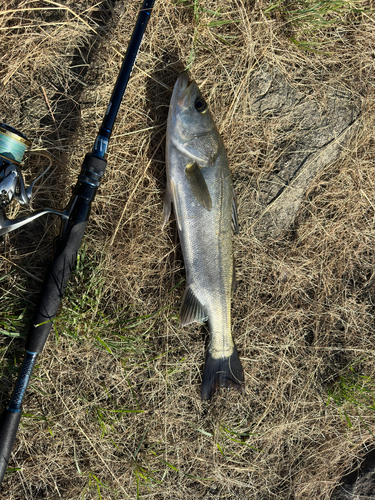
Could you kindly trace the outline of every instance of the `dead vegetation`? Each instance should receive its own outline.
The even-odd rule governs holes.
[[[4,480],[2,497],[8,499],[217,499],[329,499],[345,470],[355,467],[374,443],[374,284],[374,70],[373,47],[375,26],[371,2],[330,2],[344,8],[301,19],[301,10],[316,2],[271,2],[254,0],[171,2],[157,2],[111,139],[106,176],[96,199],[84,246],[58,320],[36,369],[25,402],[22,423],[13,452],[10,472]],[[6,3],[0,15],[1,61],[0,71],[2,120],[26,134],[33,142],[24,167],[28,181],[52,161],[53,168],[39,185],[33,207],[62,207],[67,202],[85,153],[90,150],[105,110],[135,22],[139,2],[63,2],[23,0]],[[202,403],[199,396],[206,335],[199,327],[179,328],[178,311],[183,290],[184,271],[174,221],[161,233],[162,200],[165,187],[165,131],[169,100],[176,75],[188,65],[207,99],[227,147],[237,195],[241,232],[234,240],[238,287],[233,300],[233,331],[245,370],[247,395],[228,392]],[[331,91],[347,92],[361,102],[361,123],[337,160],[324,166],[309,186],[293,225],[273,239],[259,240],[254,232],[259,185],[269,178],[279,160],[280,151],[274,147],[276,121],[259,120],[250,107],[253,76],[257,70],[273,67],[304,97],[324,108]],[[6,236],[1,243],[1,403],[5,405],[23,356],[24,340],[16,335],[26,333],[59,222],[49,216]],[[339,384],[354,371],[357,377],[351,381],[354,396],[350,400]],[[13,205],[9,216],[20,214],[20,208]],[[339,396],[327,403],[333,391]]]

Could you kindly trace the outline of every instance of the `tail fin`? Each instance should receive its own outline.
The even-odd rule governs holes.
[[[244,392],[244,376],[243,369],[235,345],[231,357],[214,359],[211,355],[209,351],[207,351],[206,360],[203,374],[201,390],[201,399],[206,400],[211,398],[215,391],[221,387],[234,389],[240,392]]]

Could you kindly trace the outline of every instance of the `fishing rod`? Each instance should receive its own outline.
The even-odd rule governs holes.
[[[47,271],[29,332],[26,340],[24,360],[8,406],[4,410],[0,418],[0,485],[6,471],[22,413],[22,403],[36,359],[43,349],[64,294],[71,273],[75,266],[77,256],[88,221],[92,203],[94,199],[107,165],[105,158],[114,123],[135,62],[155,0],[144,0],[121,68],[106,112],[91,153],[86,154],[78,179],[67,207],[62,211],[46,208],[16,219],[8,219],[5,214],[5,209],[14,199],[23,205],[29,205],[32,195],[32,188],[41,175],[26,189],[20,168],[23,155],[30,142],[23,134],[6,124],[0,124],[0,236],[26,224],[47,213],[58,215],[62,218],[60,234],[55,242],[53,259]]]

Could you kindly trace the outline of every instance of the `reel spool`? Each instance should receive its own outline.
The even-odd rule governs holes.
[[[37,218],[48,213],[57,215],[64,219],[68,219],[68,212],[49,208],[38,210],[29,215],[22,216],[16,219],[8,219],[5,210],[14,198],[20,204],[29,207],[32,196],[32,189],[36,182],[48,171],[49,167],[32,182],[30,186],[26,188],[20,167],[25,151],[32,144],[25,135],[14,128],[4,123],[0,123],[0,236],[1,236],[28,223]]]
[[[4,123],[0,123],[0,157],[13,163],[17,165],[20,165],[23,159],[24,154],[26,150],[31,144],[25,135],[18,131],[14,128]]]

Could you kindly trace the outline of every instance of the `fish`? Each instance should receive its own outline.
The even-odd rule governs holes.
[[[178,78],[173,89],[168,116],[166,138],[166,161],[167,183],[163,208],[163,230],[170,217],[173,204],[186,272],[186,285],[180,309],[180,320],[182,327],[195,322],[202,323],[207,322],[210,334],[201,384],[201,400],[208,400],[221,387],[244,392],[244,372],[232,337],[231,324],[231,297],[236,284],[232,247],[232,231],[239,231],[237,211],[232,179],[225,147],[206,102],[195,81],[190,81],[186,73],[181,73]]]

